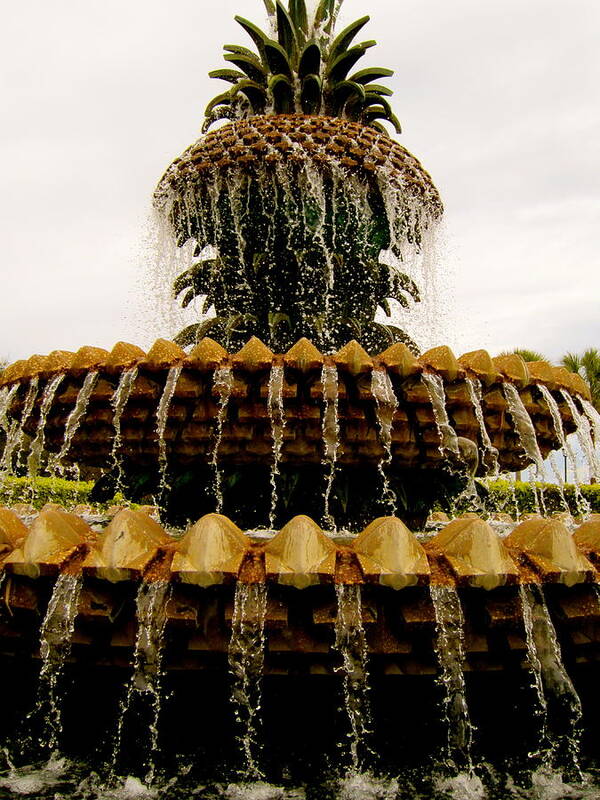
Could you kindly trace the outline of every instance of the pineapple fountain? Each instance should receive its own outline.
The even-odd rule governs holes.
[[[576,463],[567,435],[575,432],[593,474],[597,473],[600,421],[582,378],[543,362],[525,364],[517,354],[493,359],[482,349],[456,358],[447,346],[421,353],[408,331],[393,323],[393,305],[420,301],[412,266],[426,251],[443,208],[434,184],[417,159],[391,137],[387,126],[401,132],[382,82],[392,71],[355,66],[375,42],[354,43],[369,17],[335,32],[340,3],[322,0],[310,12],[303,0],[266,0],[270,31],[237,17],[255,47],[225,46],[227,66],[210,74],[231,86],[207,106],[203,136],[169,167],[155,191],[155,207],[180,265],[183,250],[193,256],[174,280],[173,291],[185,307],[199,299],[200,320],[171,341],[160,339],[147,353],[129,343],[33,357],[7,367],[0,380],[0,421],[7,435],[1,471],[58,474],[71,464],[99,472],[93,496],[100,501],[119,491],[133,501],[153,495],[161,509],[161,520],[125,507],[104,523],[51,505],[24,521],[10,509],[0,509],[5,614],[0,626],[0,651],[13,660],[42,656],[36,712],[43,721],[42,747],[56,753],[63,735],[60,684],[67,659],[131,670],[120,712],[110,775],[114,777],[132,705],[149,700],[148,781],[154,780],[162,679],[168,670],[230,672],[243,776],[261,778],[260,713],[263,675],[341,675],[348,762],[355,777],[366,767],[372,720],[367,677],[441,675],[447,767],[477,783],[464,672],[530,674],[538,763],[577,772],[581,703],[562,659],[561,643],[572,664],[592,664],[598,657],[596,565],[600,559],[600,523],[587,515],[574,534],[562,520],[547,517],[544,492],[534,489],[540,514],[520,524],[503,540],[480,515],[454,520],[435,535],[419,535],[435,502],[475,489],[475,478],[531,467],[541,480],[548,455],[561,448]],[[586,501],[577,489],[578,511],[586,516]]]

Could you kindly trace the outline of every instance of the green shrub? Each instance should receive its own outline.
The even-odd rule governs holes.
[[[93,505],[102,509],[113,504],[128,504],[121,495],[117,495],[102,506],[91,504],[89,499],[94,482],[78,482],[57,478],[38,477],[34,479],[23,477],[8,477],[0,487],[0,506],[9,506],[19,503],[28,503],[38,509],[49,503],[56,503],[68,509],[78,505]],[[490,513],[504,512],[515,516],[515,502],[520,514],[532,513],[537,510],[532,483],[511,481],[499,479],[492,481],[478,481],[479,490],[485,510]],[[543,488],[543,504],[548,515],[566,510],[559,487],[554,484],[535,483],[537,494],[541,500]],[[581,494],[593,513],[600,513],[600,484],[580,486]],[[569,484],[564,487],[564,497],[572,514],[578,516],[581,510],[578,506],[575,485]],[[459,499],[452,510],[458,513],[475,510],[480,511],[470,498]],[[438,506],[435,510],[447,510]]]
[[[57,478],[40,477],[34,478],[8,476],[0,487],[0,505],[9,506],[19,503],[27,503],[38,509],[42,507],[47,503],[56,503],[68,509],[78,505],[89,505],[89,498],[94,482],[78,482]]]
[[[479,486],[485,508],[489,513],[502,512],[514,515],[517,507],[520,514],[537,512],[536,493],[541,507],[547,515],[566,511],[565,500],[570,512],[577,517],[581,512],[581,501],[578,502],[576,487],[572,484],[565,485],[562,494],[560,487],[555,484],[535,483],[535,490],[532,484],[527,482],[513,482],[499,479],[494,481],[480,481]],[[600,514],[600,484],[580,486],[580,493],[592,512]],[[472,500],[466,499],[457,501],[456,510],[460,512],[474,510]]]

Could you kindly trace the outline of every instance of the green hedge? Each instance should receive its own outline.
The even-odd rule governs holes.
[[[507,480],[478,481],[481,496],[486,511],[490,513],[501,512],[515,514],[515,500],[520,514],[536,512],[535,492],[548,515],[566,511],[563,496],[567,503],[570,511],[575,517],[581,513],[581,501],[578,502],[575,485],[569,484],[565,486],[562,495],[559,487],[554,484],[535,483],[536,493],[531,483],[525,482],[517,482],[513,483]],[[581,485],[580,490],[581,495],[590,507],[591,512],[600,513],[600,484]],[[474,510],[472,500],[466,499],[457,503],[457,510],[461,512]]]
[[[77,482],[58,478],[38,477],[34,479],[10,476],[5,479],[0,487],[0,505],[8,506],[20,503],[30,504],[39,509],[47,503],[56,503],[66,508],[71,508],[77,505],[89,505],[89,498],[94,482]]]
[[[77,482],[56,478],[39,477],[33,480],[23,477],[7,477],[0,487],[0,505],[9,506],[18,503],[28,503],[39,509],[48,502],[59,504],[66,508],[90,504],[89,498],[94,482]],[[534,492],[532,485],[526,482],[512,483],[506,480],[478,481],[479,492],[486,512],[503,512],[515,515],[515,498],[520,514],[536,512]],[[544,503],[547,514],[566,511],[557,485],[536,483],[538,498],[543,494]],[[581,486],[581,494],[590,507],[591,512],[600,513],[600,484]],[[571,512],[576,516],[582,511],[578,506],[575,488],[572,484],[565,486],[564,495]],[[453,510],[459,513],[476,510],[472,499],[467,498],[462,501],[459,497]],[[123,504],[124,498],[118,495],[101,508],[114,504]]]

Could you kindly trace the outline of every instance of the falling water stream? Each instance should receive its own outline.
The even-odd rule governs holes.
[[[244,765],[240,776],[245,780],[257,780],[263,777],[260,761],[261,742],[260,731],[265,641],[265,626],[267,591],[265,583],[248,584],[238,581],[235,590],[231,637],[228,652],[228,661],[232,684],[231,698],[238,730],[237,740],[243,759]]]
[[[348,750],[342,745],[350,761],[351,772],[356,774],[364,769],[364,757],[371,752],[369,738],[372,731],[372,718],[369,697],[368,668],[368,650],[362,615],[362,594],[360,585],[336,584],[337,610],[335,629],[335,648],[342,656],[342,664],[339,668],[343,678],[344,708],[349,723]]]
[[[18,383],[11,386],[0,389],[0,428],[4,430],[8,435],[11,428],[11,423],[8,418],[8,412],[12,404],[14,398],[20,387]]]
[[[586,414],[594,432],[594,441],[596,452],[600,447],[600,414],[594,406],[589,401],[584,398],[580,397],[580,401],[585,414]]]
[[[44,449],[45,439],[45,433],[48,414],[52,406],[57,391],[64,378],[64,374],[59,374],[54,376],[44,389],[41,402],[39,419],[35,438],[32,442],[30,449],[30,454],[28,460],[28,472],[30,477],[35,477],[39,469],[41,457]]]
[[[117,492],[122,490],[122,483],[123,479],[121,459],[119,457],[119,451],[122,443],[121,428],[121,422],[123,413],[131,395],[138,374],[138,370],[135,366],[122,373],[119,383],[111,400],[111,404],[113,411],[113,420],[114,436],[111,451],[111,461],[116,474],[116,488]]]
[[[509,473],[508,478],[510,488],[511,498],[513,506],[514,512],[513,511],[514,519],[517,524],[521,521],[521,513],[516,490],[516,475],[513,473]]]
[[[170,409],[177,383],[181,373],[182,368],[179,364],[169,370],[161,398],[157,410],[157,424],[156,429],[158,441],[159,453],[158,457],[160,478],[159,481],[159,494],[162,499],[168,489],[167,482],[167,472],[168,464],[167,445],[165,437],[166,428]]]
[[[0,387],[0,428],[6,431],[7,427],[7,411],[13,398],[10,396],[11,388],[13,391],[12,397],[13,396],[18,387],[18,384],[13,384],[10,388],[7,386]]]
[[[502,385],[504,394],[514,426],[524,451],[535,467],[537,479],[543,483],[545,479],[544,464],[537,440],[535,429],[532,421],[515,386],[505,381]],[[543,487],[538,494],[535,478],[531,483],[536,505],[536,512],[546,514]]]
[[[588,463],[589,468],[590,478],[600,476],[600,466],[598,462],[598,456],[595,449],[591,433],[590,423],[585,414],[580,413],[571,395],[565,390],[561,390],[561,394],[567,403],[576,425],[576,433],[582,450]]]
[[[75,405],[68,418],[65,427],[65,432],[62,446],[58,454],[52,459],[52,463],[50,468],[53,473],[61,467],[64,459],[67,455],[70,449],[73,439],[86,412],[94,389],[98,378],[98,371],[91,371],[86,376],[83,384],[78,394]]]
[[[568,769],[580,776],[579,758],[580,726],[582,715],[581,701],[564,666],[555,629],[550,616],[542,588],[530,585],[519,587],[526,639],[529,664],[532,675],[532,683],[537,697],[540,722],[539,736],[540,748],[532,755],[549,761],[551,766],[561,751],[567,760]],[[549,724],[549,697],[557,706],[563,732],[551,734]]]
[[[571,512],[565,493],[565,481],[555,458],[556,454],[552,451],[548,457],[547,461],[549,464],[555,479],[559,495],[563,508],[566,513],[570,514]],[[578,493],[577,491],[579,487],[576,487],[576,497]]]
[[[0,391],[0,428],[4,431],[6,436],[4,450],[0,459],[0,488],[7,475],[11,472],[12,458],[8,454],[11,447],[11,443],[16,435],[18,424],[17,420],[9,421],[8,416],[8,412],[12,404],[13,400],[19,389],[19,384],[14,384],[10,388],[4,387]]]
[[[595,456],[596,467],[600,468],[600,414],[593,404],[584,398],[579,397],[584,413],[587,417],[593,431],[593,438],[592,442],[593,452]],[[600,469],[590,478],[594,478],[596,482],[600,481]]]
[[[448,767],[457,770],[466,770],[470,775],[473,771],[472,750],[473,730],[468,708],[464,675],[465,652],[464,647],[464,616],[460,599],[456,588],[430,585],[430,593],[434,609],[436,624],[435,650],[441,670],[439,681],[444,691],[443,706],[443,718],[447,728],[446,758]]]
[[[124,700],[121,704],[111,763],[111,774],[114,778],[121,751],[124,729],[127,716],[132,713],[136,700],[147,701],[150,711],[150,723],[148,729],[147,760],[147,771],[145,779],[148,786],[153,783],[156,769],[155,758],[158,751],[158,728],[161,706],[162,659],[164,646],[164,636],[167,619],[166,606],[170,592],[170,585],[166,580],[140,584],[136,599],[137,630],[133,658],[133,670]]]
[[[470,398],[479,427],[482,445],[484,450],[483,462],[491,476],[497,476],[499,472],[498,450],[493,445],[486,427],[482,406],[482,389],[480,380],[467,377],[466,382]]]
[[[228,407],[234,384],[234,378],[231,366],[227,365],[216,369],[214,375],[214,391],[217,395],[218,407],[214,440],[210,461],[213,471],[213,482],[216,507],[216,512],[221,513],[223,505],[223,497],[221,487],[221,473],[219,467],[219,451],[222,439],[224,423],[227,417]]]
[[[271,469],[271,505],[269,519],[269,525],[271,529],[275,529],[275,524],[278,498],[277,489],[277,480],[282,449],[285,423],[285,416],[283,400],[284,369],[282,365],[273,365],[270,374],[268,392],[268,409],[271,426],[273,445],[273,463]]]
[[[564,431],[560,410],[556,401],[548,388],[542,384],[537,385],[550,411],[554,428],[563,451],[566,455],[570,463],[573,472],[577,509],[579,514],[585,517],[589,512],[589,505],[583,496],[580,487],[581,483],[579,475],[579,471],[576,457]],[[554,470],[560,487],[564,486],[564,481],[559,471]],[[550,462],[554,465],[552,458]]]
[[[330,509],[330,502],[334,479],[339,447],[338,392],[339,392],[337,367],[329,365],[323,365],[321,377],[323,389],[323,397],[324,407],[322,424],[324,457],[324,461],[328,468],[324,498],[324,516],[326,525],[332,530],[336,530],[336,524]]]
[[[538,655],[534,635],[534,599],[530,590],[525,585],[519,585],[519,593],[526,640],[528,664],[531,675],[532,686],[536,696],[536,707],[533,712],[539,719],[539,731],[538,735],[539,743],[537,751],[529,756],[537,756],[551,752],[548,728],[548,711],[543,682],[542,664]]]
[[[38,392],[38,377],[36,376],[31,379],[25,399],[20,421],[10,426],[10,430],[0,465],[0,472],[10,474],[14,466],[13,458],[16,452],[18,462],[22,445],[25,435],[24,427],[32,413]]]
[[[460,453],[457,435],[450,423],[446,407],[446,401],[444,385],[442,378],[438,375],[427,373],[423,373],[421,377],[429,395],[433,410],[435,421],[440,432],[441,440],[440,451],[444,454],[450,452],[456,455]]]
[[[398,407],[398,401],[389,374],[382,370],[372,370],[371,390],[376,402],[377,423],[379,430],[379,437],[384,449],[384,456],[379,462],[378,468],[383,482],[383,496],[389,507],[389,513],[395,516],[397,512],[397,497],[391,487],[386,469],[392,462],[392,432],[394,417]]]
[[[81,575],[60,574],[54,587],[40,631],[40,652],[42,663],[40,672],[36,705],[28,719],[40,720],[43,726],[38,745],[45,751],[53,754],[58,751],[62,729],[62,698],[59,691],[65,664],[70,652],[82,583]]]

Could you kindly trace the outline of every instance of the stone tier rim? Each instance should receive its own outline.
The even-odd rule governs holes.
[[[533,515],[517,524],[509,535],[502,538],[486,521],[476,514],[456,518],[428,539],[420,538],[395,516],[381,517],[372,520],[361,533],[341,541],[328,534],[308,515],[293,516],[284,526],[261,539],[259,530],[243,531],[227,516],[210,512],[188,527],[182,537],[175,537],[147,513],[121,507],[101,530],[91,528],[84,518],[53,504],[47,504],[27,526],[12,510],[0,507],[1,570],[33,578],[56,575],[61,572],[102,578],[110,582],[171,580],[206,587],[236,581],[247,583],[275,582],[301,589],[320,584],[380,584],[396,590],[417,586],[438,585],[489,590],[522,584],[597,584],[600,580],[600,519],[598,515],[582,522],[572,534],[560,518]]]
[[[591,389],[580,375],[546,362],[526,362],[517,354],[492,358],[485,350],[472,351],[457,358],[449,347],[443,345],[430,349],[417,358],[404,344],[399,343],[374,356],[370,356],[355,339],[333,354],[322,354],[308,339],[301,339],[284,354],[275,353],[256,337],[252,337],[238,352],[230,353],[207,336],[188,353],[172,341],[158,339],[147,353],[132,343],[118,342],[111,351],[91,346],[83,346],[77,352],[55,351],[47,355],[36,355],[10,363],[0,375],[0,389],[27,382],[35,378],[48,379],[58,374],[77,376],[94,371],[118,374],[134,367],[151,372],[158,372],[178,367],[203,373],[212,372],[217,368],[229,366],[241,372],[260,372],[281,365],[304,372],[330,365],[354,376],[369,374],[376,370],[386,371],[406,377],[423,373],[438,374],[447,383],[473,376],[487,385],[499,382],[512,383],[521,389],[541,384],[551,390],[564,389],[591,402]]]

